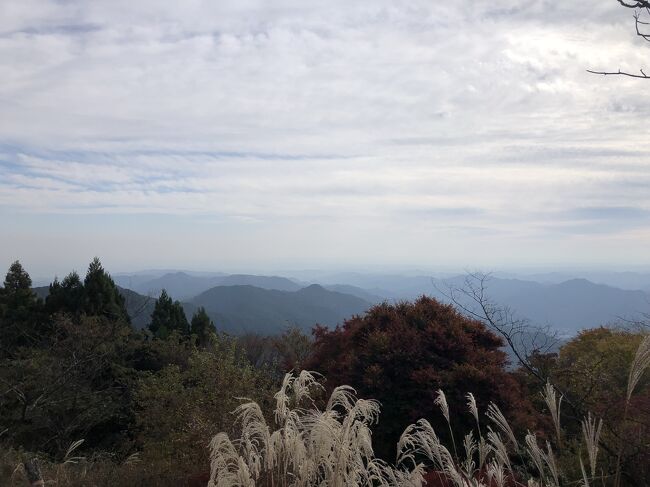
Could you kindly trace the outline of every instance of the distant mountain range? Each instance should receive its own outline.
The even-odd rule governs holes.
[[[146,274],[118,275],[114,277],[126,299],[127,307],[136,328],[148,325],[155,301],[163,287],[173,298],[182,301],[189,319],[199,306],[205,307],[219,329],[236,334],[251,332],[266,334],[277,333],[290,324],[307,330],[317,323],[327,326],[334,326],[354,314],[364,313],[371,305],[384,301],[413,300],[424,293],[446,302],[445,290],[449,287],[462,287],[465,275],[443,279],[424,275],[418,276],[382,275],[352,273],[318,276],[318,284],[276,276],[263,276],[240,274],[193,274],[185,272],[168,272],[161,275]],[[579,330],[626,319],[637,320],[650,313],[650,293],[640,290],[628,290],[591,282],[585,279],[572,279],[557,283],[543,283],[519,279],[492,277],[487,284],[487,293],[494,302],[510,307],[519,317],[529,319],[533,324],[548,325],[566,336],[574,334]],[[40,296],[48,292],[46,288],[36,288]]]
[[[519,315],[539,324],[548,325],[564,333],[575,333],[581,329],[628,320],[640,320],[643,314],[650,314],[650,294],[643,291],[625,290],[591,282],[585,279],[573,279],[558,284],[544,285],[536,283],[511,286],[489,286],[489,292],[495,301],[508,305],[515,310]]]
[[[249,285],[235,285],[233,286],[216,286],[191,299],[182,302],[188,321],[199,307],[203,306],[219,330],[232,334],[258,333],[264,335],[278,334],[290,326],[296,326],[308,332],[317,324],[333,327],[356,314],[361,314],[371,307],[371,303],[353,295],[328,290],[317,284],[293,291],[266,289]],[[117,286],[125,299],[126,307],[134,327],[143,328],[148,325],[157,299]],[[37,295],[44,299],[48,293],[48,286],[33,288]]]
[[[202,276],[192,275],[185,272],[172,272],[161,276],[119,275],[112,278],[121,287],[133,290],[144,295],[158,297],[163,288],[176,299],[185,300],[193,297],[216,286],[233,286],[246,285],[258,287],[264,289],[270,289],[284,291],[298,291],[302,286],[291,280],[283,277],[250,275],[243,274]]]

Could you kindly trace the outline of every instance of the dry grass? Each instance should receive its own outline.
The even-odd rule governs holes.
[[[567,472],[562,472],[553,449],[548,441],[540,445],[536,435],[529,432],[523,442],[518,441],[506,418],[495,404],[490,404],[485,415],[490,423],[483,427],[473,394],[467,394],[467,409],[476,421],[476,429],[463,437],[464,459],[458,458],[454,444],[454,456],[441,442],[428,421],[422,419],[406,428],[398,443],[395,463],[391,465],[374,457],[371,428],[379,419],[379,404],[372,400],[359,399],[351,386],[341,386],[334,390],[325,408],[320,410],[313,399],[313,393],[323,389],[312,373],[303,370],[298,377],[287,373],[280,390],[275,396],[275,429],[268,425],[258,405],[253,402],[244,403],[235,412],[241,431],[240,437],[231,440],[226,433],[218,433],[211,442],[211,471],[209,487],[256,486],[285,487],[350,486],[414,487],[423,485],[425,472],[432,469],[443,475],[450,485],[461,487],[513,486],[516,479],[530,486],[546,487],[608,485],[620,483],[620,465],[613,477],[596,473],[602,421],[589,414],[582,422],[582,446],[587,452],[589,470],[585,467],[578,449],[575,463],[580,465],[580,479],[570,479]],[[630,371],[627,393],[628,403],[636,385],[650,364],[650,337],[646,337],[637,352]],[[558,447],[562,445],[560,414],[562,397],[558,398],[552,384],[547,384],[542,393],[553,422]],[[438,390],[435,401],[449,425],[450,411],[444,391]],[[513,457],[518,459],[517,468],[513,468]],[[482,430],[487,432],[485,441],[482,435]]]
[[[312,373],[304,371],[298,376],[286,374],[281,390],[275,395],[275,429],[268,425],[258,405],[253,402],[244,403],[235,412],[241,435],[232,440],[224,433],[216,434],[211,443],[211,475],[209,487],[255,486],[288,487],[328,486],[333,487],[356,486],[423,486],[425,472],[432,469],[440,473],[455,487],[513,486],[513,477],[533,485],[557,487],[564,485],[589,485],[594,481],[601,423],[590,416],[583,423],[585,448],[588,452],[590,471],[583,470],[583,478],[569,481],[561,471],[549,441],[540,445],[536,436],[530,432],[520,443],[497,405],[490,404],[486,415],[490,423],[486,425],[487,441],[482,438],[479,416],[473,396],[468,396],[468,412],[477,420],[477,428],[463,438],[463,459],[456,458],[441,442],[429,422],[423,419],[407,427],[398,442],[396,461],[392,465],[374,457],[371,428],[378,420],[380,404],[371,400],[359,399],[352,388],[344,386],[335,389],[323,411],[316,407],[312,394],[323,389]],[[449,408],[443,391],[438,391],[436,401],[444,417],[449,418]],[[515,469],[511,458],[516,457],[533,467],[528,471],[520,466]],[[559,417],[559,402],[547,389],[546,394]]]

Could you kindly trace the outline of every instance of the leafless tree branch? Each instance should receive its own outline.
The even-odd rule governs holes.
[[[644,11],[646,16],[650,17],[650,0],[638,0],[630,2],[626,2],[625,0],[617,0],[621,6],[635,10],[633,17],[635,20],[635,27],[636,35],[640,37],[646,42],[650,42],[650,33],[647,27],[650,23],[641,19]],[[639,70],[641,74],[618,70],[614,71],[591,70],[587,69],[588,73],[607,76],[608,75],[624,76],[639,79],[649,79],[650,76],[646,75],[643,69]]]

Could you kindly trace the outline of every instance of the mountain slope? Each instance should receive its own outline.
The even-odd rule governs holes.
[[[505,299],[513,308],[517,309],[520,314],[537,323],[548,324],[563,331],[575,332],[581,329],[606,324],[624,319],[638,319],[641,313],[650,313],[650,295],[641,291],[633,291],[620,289],[600,284],[595,284],[585,279],[573,279],[559,284],[544,286],[534,292],[516,293]]]
[[[334,326],[353,315],[362,313],[370,307],[370,303],[357,297],[327,290],[316,284],[294,292],[263,289],[248,285],[217,286],[192,299],[185,308],[188,316],[198,307],[203,306],[214,321],[219,330],[237,334],[245,333],[276,334],[289,325],[295,325],[307,331],[316,324]]]

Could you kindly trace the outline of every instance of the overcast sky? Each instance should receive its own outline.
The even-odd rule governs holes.
[[[95,254],[114,272],[156,267],[219,270],[400,267],[496,269],[517,266],[605,266],[629,269],[650,265],[650,139],[647,135],[650,106],[650,81],[588,75],[586,68],[627,69],[649,68],[650,47],[634,36],[632,13],[613,0],[582,1],[498,0],[463,2],[357,0],[353,1],[61,1],[4,0],[0,8],[0,266],[19,258],[34,276],[83,269]]]

